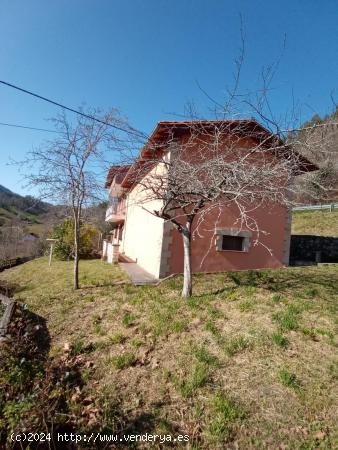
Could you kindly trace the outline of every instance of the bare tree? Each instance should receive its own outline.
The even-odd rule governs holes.
[[[24,254],[23,250],[28,250],[23,248],[23,244],[22,240],[23,234],[23,230],[21,224],[17,221],[13,221],[8,225],[0,227],[0,261],[4,263],[9,260],[15,258],[19,256],[27,256],[27,254]]]
[[[217,227],[217,218],[232,210],[237,211],[237,224],[255,233],[254,245],[265,245],[261,237],[266,232],[258,222],[256,212],[261,208],[268,208],[276,204],[289,208],[297,198],[295,194],[301,189],[307,192],[308,186],[294,185],[295,176],[318,168],[309,162],[314,158],[310,151],[304,152],[299,144],[299,135],[295,141],[289,138],[300,127],[295,125],[299,118],[294,109],[283,117],[276,116],[269,100],[269,94],[272,88],[272,81],[280,63],[280,58],[262,70],[262,86],[251,92],[240,92],[240,77],[244,59],[244,31],[241,23],[241,36],[239,56],[235,62],[235,73],[232,87],[226,90],[226,100],[215,100],[200,85],[199,87],[213,107],[209,109],[215,121],[206,121],[199,116],[193,103],[188,104],[184,114],[185,122],[168,123],[167,130],[162,127],[160,140],[151,138],[142,150],[139,158],[132,162],[130,178],[143,188],[136,202],[151,214],[172,224],[182,236],[184,251],[184,279],[182,297],[189,297],[192,293],[191,247],[194,235],[199,233],[202,224],[213,214],[217,217],[213,226]],[[257,117],[264,127],[254,120],[231,120],[242,116]],[[314,150],[310,143],[309,149]]]
[[[85,116],[78,116],[71,122],[64,112],[53,120],[57,134],[56,138],[29,152],[23,166],[28,184],[39,188],[41,198],[51,200],[58,204],[66,205],[70,211],[74,224],[74,248],[73,252],[74,266],[73,284],[75,289],[79,289],[79,242],[81,221],[84,207],[101,198],[102,186],[102,172],[106,166],[105,164],[107,152],[115,149],[119,140],[113,128],[129,130],[126,122],[120,118],[115,109],[103,114],[98,110],[92,110]],[[100,121],[92,120],[89,116],[95,116]],[[110,158],[115,154],[111,153]]]
[[[231,209],[237,210],[237,223],[256,234],[253,245],[264,245],[259,236],[264,233],[254,214],[257,209],[270,206],[277,203],[288,207],[290,203],[290,189],[293,178],[300,170],[307,170],[308,162],[284,143],[284,141],[269,132],[252,119],[229,121],[197,121],[169,123],[163,128],[160,141],[156,140],[156,135],[144,148],[139,159],[134,163],[133,176],[142,187],[139,204],[150,213],[173,224],[182,237],[184,252],[184,277],[182,297],[190,297],[192,293],[191,250],[193,234],[199,233],[200,226],[214,213],[219,217]],[[158,200],[159,207],[155,209],[150,208],[154,200]],[[217,227],[217,218],[213,226]]]
[[[300,203],[309,202],[319,202],[336,201],[338,198],[338,108],[336,107],[335,111],[323,119],[316,115],[309,121],[304,123],[301,128],[291,130],[288,135],[289,143],[299,152],[318,165],[319,170],[314,173],[306,174],[297,181],[296,198]]]
[[[226,100],[214,100],[200,85],[199,87],[211,104],[210,112],[216,120],[207,122],[199,115],[193,103],[188,104],[184,114],[185,122],[168,123],[167,131],[162,131],[161,141],[150,139],[141,152],[140,157],[133,162],[132,177],[143,188],[138,203],[151,214],[172,224],[182,236],[184,251],[184,279],[182,297],[189,297],[192,293],[191,249],[193,237],[212,214],[217,217],[213,227],[217,227],[217,218],[234,209],[237,211],[237,224],[254,232],[255,238],[253,245],[265,245],[261,237],[266,233],[257,219],[256,211],[277,204],[290,208],[299,197],[301,188],[303,193],[309,190],[308,185],[294,184],[295,176],[318,168],[309,161],[318,161],[313,156],[314,147],[310,142],[306,153],[303,146],[299,145],[300,139],[289,139],[299,127],[299,117],[294,108],[284,117],[277,117],[268,99],[274,77],[282,57],[262,70],[262,86],[251,92],[240,92],[240,80],[244,57],[244,32],[241,20],[241,36],[239,56],[235,62],[235,73],[232,87],[226,89]],[[231,120],[242,116],[257,117],[264,127],[254,120]],[[158,201],[158,207],[154,208],[154,200]],[[324,139],[319,142],[323,148]]]

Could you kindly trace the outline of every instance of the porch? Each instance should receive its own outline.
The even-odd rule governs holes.
[[[107,262],[111,264],[115,263],[119,265],[127,274],[130,278],[133,284],[135,285],[156,284],[159,280],[151,274],[139,266],[136,261],[131,260],[130,258],[123,254],[119,252],[120,246],[121,241],[116,237],[112,237],[111,241],[105,240],[103,242],[103,248],[102,259]]]

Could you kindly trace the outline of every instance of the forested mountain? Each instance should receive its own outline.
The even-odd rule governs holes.
[[[305,122],[297,132],[292,133],[289,138],[290,142],[298,152],[302,154],[319,167],[319,170],[298,178],[297,183],[297,200],[302,203],[321,203],[325,202],[338,201],[338,106],[330,115],[321,117],[317,114],[313,116],[311,120]]]
[[[31,217],[29,216],[37,216],[46,213],[50,210],[51,205],[43,202],[31,196],[22,196],[11,191],[4,186],[0,185],[0,217],[11,218],[17,217],[23,220],[27,219],[28,221]]]
[[[36,256],[41,254],[46,246],[46,238],[50,237],[53,231],[54,226],[63,222],[66,217],[71,217],[71,214],[67,207],[60,205],[53,205],[41,201],[31,196],[22,196],[11,191],[0,184],[0,267],[2,261],[17,257]],[[99,233],[106,233],[111,230],[111,226],[105,222],[106,203],[100,203],[100,204],[84,209],[83,214],[84,220],[95,226]]]
[[[64,212],[62,207],[49,204],[41,201],[31,196],[22,196],[11,191],[0,184],[0,263],[9,259],[20,257],[35,256],[40,254],[54,224],[59,222],[63,216]]]

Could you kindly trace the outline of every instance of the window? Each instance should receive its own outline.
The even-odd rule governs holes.
[[[216,251],[234,251],[246,253],[250,251],[252,232],[248,230],[237,229],[233,228],[228,228],[224,229],[217,229],[215,234],[216,234],[215,244],[216,246]]]
[[[243,251],[244,237],[240,236],[235,236],[223,235],[222,238],[222,250]]]

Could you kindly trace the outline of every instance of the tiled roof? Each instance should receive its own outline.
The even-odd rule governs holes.
[[[280,138],[264,127],[254,119],[248,119],[226,120],[203,120],[181,121],[162,121],[158,123],[144,147],[142,149],[139,156],[134,163],[130,167],[121,183],[123,187],[130,188],[135,182],[137,173],[143,173],[147,170],[139,170],[143,165],[150,168],[154,165],[149,163],[149,158],[154,162],[154,152],[161,152],[161,148],[167,142],[169,137],[177,137],[192,130],[202,132],[207,132],[215,128],[225,132],[231,132],[245,136],[249,136],[263,143],[264,146],[269,147],[275,144],[281,148],[280,152],[281,156],[288,157],[290,150]],[[302,156],[298,154],[299,168],[299,173],[308,172],[319,169],[318,167]]]
[[[117,165],[110,167],[110,168],[108,172],[105,184],[105,188],[109,188],[115,177],[115,179],[118,184],[121,184],[127,172],[131,166],[129,165]]]

